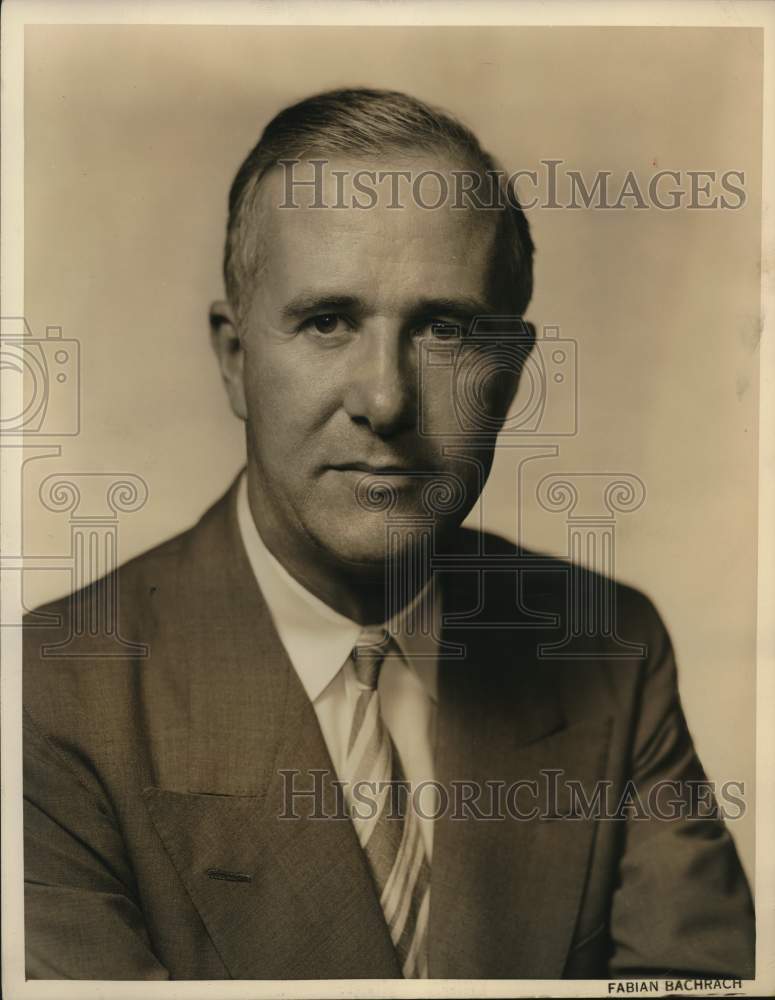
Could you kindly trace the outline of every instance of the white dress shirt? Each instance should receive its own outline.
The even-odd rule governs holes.
[[[249,507],[246,477],[243,473],[238,489],[237,512],[240,532],[251,565],[287,655],[313,705],[330,757],[339,777],[342,772],[355,704],[359,693],[350,654],[363,627],[330,608],[298,582],[267,549],[257,529]],[[404,775],[412,788],[433,780],[437,690],[438,646],[436,639],[416,628],[410,635],[407,626],[408,608],[386,626],[398,645],[403,657],[386,657],[380,672],[378,688],[382,716],[401,759]],[[428,857],[432,856],[434,796],[432,784],[417,794],[422,832]],[[438,594],[432,595],[428,585],[410,606],[415,609],[421,601],[434,602],[428,609],[438,625]]]

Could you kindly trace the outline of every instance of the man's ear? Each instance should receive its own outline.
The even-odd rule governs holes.
[[[243,420],[247,420],[247,411],[244,387],[244,352],[232,308],[227,301],[216,301],[210,306],[209,317],[212,346],[216,355],[231,407],[236,416]]]

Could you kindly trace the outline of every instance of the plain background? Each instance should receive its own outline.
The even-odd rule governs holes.
[[[81,434],[65,441],[61,458],[29,463],[25,487],[25,553],[60,556],[70,544],[67,516],[43,510],[38,498],[39,481],[53,473],[108,471],[142,475],[151,495],[144,508],[120,521],[122,560],[187,527],[226,487],[244,459],[242,428],[230,414],[208,342],[207,305],[222,293],[220,271],[227,191],[235,170],[269,118],[286,104],[328,87],[360,84],[402,89],[460,115],[509,169],[540,169],[540,160],[559,159],[590,181],[598,170],[611,170],[613,188],[632,169],[644,185],[656,170],[745,170],[748,202],[740,211],[533,210],[528,214],[537,248],[536,293],[528,315],[534,323],[555,325],[578,346],[579,434],[559,442],[559,458],[536,463],[522,511],[523,543],[555,554],[566,554],[565,515],[544,513],[533,500],[536,481],[549,472],[619,472],[637,474],[647,486],[646,504],[617,522],[617,575],[651,595],[674,637],[687,720],[710,778],[745,781],[748,814],[730,825],[750,875],[753,870],[758,342],[760,333],[761,31],[750,29],[475,28],[37,27],[26,29],[25,134],[25,313],[35,336],[54,324],[81,344]],[[480,510],[486,527],[516,537],[514,454],[500,453]],[[68,577],[56,572],[28,572],[24,594],[28,607],[68,590]]]

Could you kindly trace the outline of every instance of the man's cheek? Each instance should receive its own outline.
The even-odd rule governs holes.
[[[461,427],[455,395],[455,388],[452,373],[443,371],[431,372],[424,371],[422,375],[417,404],[417,424],[422,436],[438,447],[439,439],[446,436],[459,434]]]

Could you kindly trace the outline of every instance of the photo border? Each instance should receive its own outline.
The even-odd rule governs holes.
[[[772,210],[775,173],[775,5],[771,2],[578,2],[404,2],[303,2],[281,4],[163,0],[154,4],[131,2],[47,2],[43,0],[9,0],[2,6],[2,242],[0,276],[4,316],[24,316],[24,29],[26,24],[263,25],[442,25],[762,27],[764,35],[762,281],[760,361],[759,518],[757,665],[757,789],[755,894],[757,913],[757,979],[744,982],[740,995],[759,996],[772,993],[775,982],[775,851],[769,848],[775,829],[775,596],[775,402],[775,345],[772,338],[775,297],[775,217]],[[4,574],[2,581],[3,618],[13,623],[0,631],[2,654],[0,701],[2,744],[2,962],[4,994],[13,1000],[68,997],[122,1000],[137,997],[177,998],[302,997],[520,997],[524,996],[593,997],[610,993],[606,980],[374,980],[134,982],[24,980],[23,921],[23,849],[21,811],[21,629],[13,627],[21,618],[21,574]],[[2,551],[21,552],[21,490],[9,447],[2,450]],[[5,412],[17,412],[22,386],[6,388]],[[698,995],[714,995],[712,991],[691,991]]]

